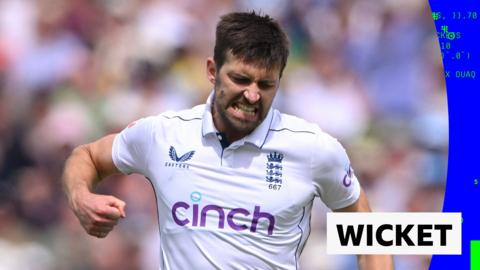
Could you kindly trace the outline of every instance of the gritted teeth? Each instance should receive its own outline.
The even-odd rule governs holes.
[[[236,103],[233,105],[234,109],[243,111],[244,112],[252,114],[255,114],[257,110],[256,107],[250,106],[240,103]]]

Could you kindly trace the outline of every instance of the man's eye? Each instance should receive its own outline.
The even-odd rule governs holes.
[[[266,89],[273,88],[274,86],[273,84],[267,83],[260,83],[259,82],[258,87],[262,89]]]
[[[250,82],[251,81],[247,78],[233,77],[233,81],[236,83],[241,84],[249,84]]]

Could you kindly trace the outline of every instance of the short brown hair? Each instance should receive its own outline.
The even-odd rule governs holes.
[[[274,19],[267,15],[260,15],[253,12],[236,12],[227,14],[221,17],[216,29],[216,39],[214,51],[214,60],[218,70],[224,63],[228,52],[245,63],[256,65],[263,68],[279,68],[281,76],[289,54],[289,42],[287,36],[280,26]]]

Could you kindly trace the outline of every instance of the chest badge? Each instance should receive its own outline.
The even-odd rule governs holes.
[[[271,152],[267,155],[266,172],[266,182],[269,183],[269,189],[278,190],[281,188],[283,181],[283,174],[282,169],[283,171],[282,162],[284,156],[283,154],[276,152]]]
[[[184,154],[179,157],[177,153],[175,148],[172,146],[170,146],[169,151],[169,155],[170,159],[174,162],[165,162],[165,166],[168,167],[186,168],[187,169],[189,168],[189,164],[184,163],[189,160],[194,156],[195,152],[196,151],[190,151]]]
[[[170,158],[174,161],[177,162],[183,162],[187,161],[191,159],[195,153],[195,151],[190,151],[179,157],[178,156],[174,147],[172,146],[170,146],[169,153]]]

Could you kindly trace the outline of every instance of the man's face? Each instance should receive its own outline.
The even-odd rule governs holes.
[[[228,139],[233,142],[251,133],[265,118],[270,108],[278,88],[280,77],[280,72],[279,68],[266,69],[242,62],[229,53],[225,61],[220,70],[216,69],[213,59],[208,59],[207,64],[208,78],[214,84],[215,90],[215,94],[212,108],[213,116],[213,120],[216,128],[227,135]]]

